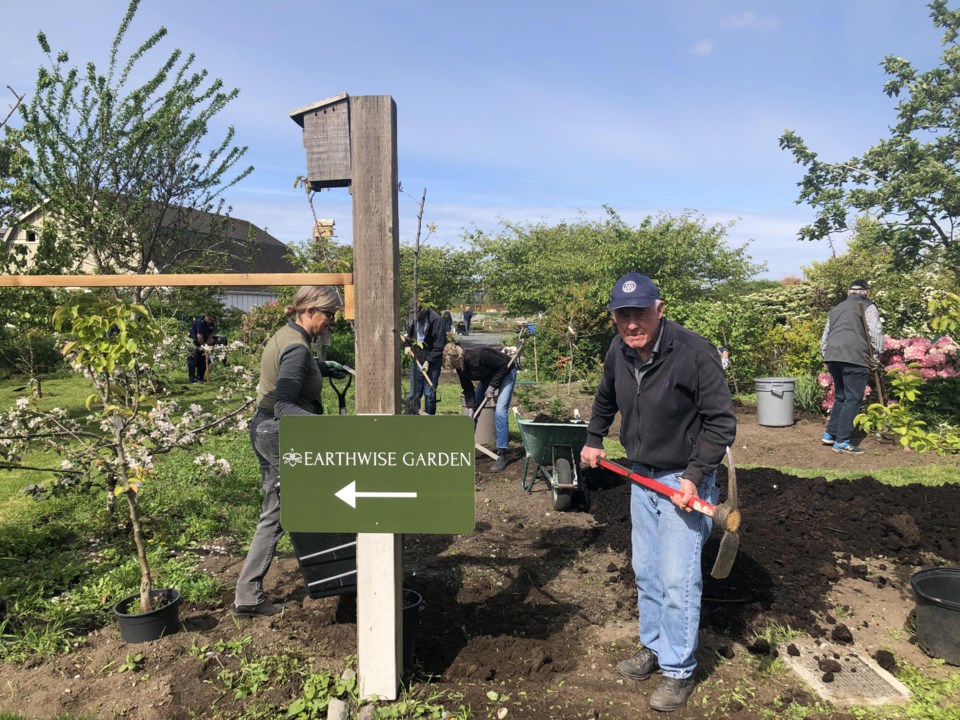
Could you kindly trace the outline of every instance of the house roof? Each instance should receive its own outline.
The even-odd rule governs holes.
[[[295,273],[298,269],[285,257],[289,249],[284,243],[250,221],[234,217],[220,218],[225,224],[221,229],[213,227],[218,218],[214,214],[191,210],[185,213],[183,209],[175,208],[167,211],[164,220],[165,225],[180,224],[199,236],[216,235],[223,238],[221,248],[225,265],[215,271],[227,273]]]
[[[240,218],[219,216],[213,213],[188,208],[172,207],[165,211],[162,222],[162,227],[181,232],[195,238],[197,243],[202,243],[204,237],[214,238],[224,265],[209,270],[224,273],[292,273],[298,270],[285,256],[288,251],[286,244],[251,222]],[[19,218],[20,222],[39,222],[44,205],[40,205]],[[176,262],[176,257],[158,258],[156,264],[167,273]],[[0,233],[0,238],[4,238],[7,229]]]

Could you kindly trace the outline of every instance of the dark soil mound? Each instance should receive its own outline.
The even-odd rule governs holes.
[[[919,566],[935,556],[955,565],[960,561],[960,517],[947,509],[960,507],[960,486],[930,487],[918,486],[888,487],[871,478],[827,482],[823,478],[803,479],[768,469],[738,471],[738,488],[742,518],[740,549],[730,577],[719,581],[709,577],[721,536],[716,528],[704,551],[704,626],[741,639],[760,614],[765,622],[775,622],[817,634],[816,616],[826,611],[827,588],[844,574],[867,578],[868,566],[851,562],[851,558],[877,557],[889,559],[889,574],[896,575],[898,565]],[[593,490],[591,511],[605,526],[599,541],[629,554],[629,496],[618,484]],[[725,468],[720,468],[721,502],[726,488]],[[882,575],[870,579],[882,584],[889,579]]]
[[[835,628],[819,624],[830,620],[829,589],[840,577],[855,576],[879,585],[892,581],[907,586],[909,575],[926,562],[959,562],[960,518],[944,509],[960,507],[960,487],[883,486],[871,478],[828,483],[821,478],[804,479],[764,469],[738,471],[742,523],[740,549],[730,577],[719,581],[709,577],[721,534],[716,528],[704,551],[704,596],[702,628],[750,646],[756,630],[773,623],[825,637]],[[447,539],[423,536],[408,538],[408,551],[429,557],[416,581],[430,602],[421,617],[420,659],[428,672],[483,681],[512,676],[528,677],[543,672],[561,672],[582,658],[578,634],[605,621],[603,610],[572,597],[556,597],[548,588],[565,569],[576,568],[586,582],[596,582],[598,574],[618,613],[635,618],[635,593],[630,558],[629,492],[624,480],[613,473],[584,471],[590,490],[590,514],[597,520],[592,526],[534,530],[530,504],[537,500],[518,497],[518,505],[504,507],[503,526],[479,522],[472,543],[498,550],[483,559],[462,555],[446,556]],[[599,567],[580,566],[584,554],[599,555],[606,551],[621,560]],[[879,575],[854,558],[882,558]],[[468,583],[465,579],[483,573],[495,583]],[[726,488],[726,473],[720,468],[721,487]]]

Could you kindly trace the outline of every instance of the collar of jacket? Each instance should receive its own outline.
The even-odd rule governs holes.
[[[299,332],[310,345],[312,342],[308,332],[302,327],[293,320],[292,319],[287,321],[287,325],[293,328]]]

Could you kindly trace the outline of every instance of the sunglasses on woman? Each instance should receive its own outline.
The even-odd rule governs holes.
[[[323,309],[315,306],[308,308],[308,311],[311,315],[317,312],[323,313],[326,317],[329,322],[333,322],[336,315],[336,311],[331,311]]]

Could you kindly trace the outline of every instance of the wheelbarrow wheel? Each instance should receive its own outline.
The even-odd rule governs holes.
[[[554,510],[561,512],[569,510],[572,504],[573,496],[569,490],[558,490],[557,485],[568,485],[572,483],[572,469],[569,461],[563,457],[556,460],[554,467],[554,482],[551,482],[552,501]]]

